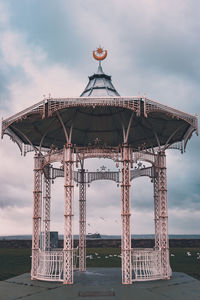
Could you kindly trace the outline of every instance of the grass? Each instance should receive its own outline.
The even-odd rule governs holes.
[[[30,272],[31,259],[30,258],[31,253],[31,249],[13,249],[4,248],[0,249],[0,280],[4,280],[24,273],[26,272]]]
[[[199,280],[200,280],[200,259],[198,259],[196,258],[200,255],[197,255],[198,251],[200,254],[200,248],[174,248],[170,249],[170,264],[173,271],[179,272],[183,272]],[[187,252],[191,252],[191,256],[189,256],[188,257]],[[171,256],[171,254],[173,254],[176,256]]]
[[[0,251],[0,280],[4,280],[30,271],[31,261],[30,257],[31,253],[31,249],[4,249],[3,247]],[[197,252],[200,252],[200,248],[170,248],[170,262],[172,270],[178,272],[183,272],[199,280],[200,280],[200,259],[196,259],[198,258]],[[118,248],[87,248],[87,267],[121,267],[120,249]],[[187,252],[191,252],[191,256],[187,256]],[[91,260],[89,256],[92,255],[92,259]],[[172,253],[175,256],[171,256]]]

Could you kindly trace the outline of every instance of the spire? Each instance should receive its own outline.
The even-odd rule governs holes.
[[[95,51],[93,51],[93,58],[100,62],[99,63],[98,68],[96,73],[91,76],[89,76],[89,81],[85,89],[81,95],[79,96],[82,97],[101,97],[116,96],[120,96],[113,85],[111,80],[111,76],[107,75],[104,73],[101,65],[101,61],[105,59],[107,56],[107,50],[102,50],[104,49],[100,47]]]
[[[97,70],[97,74],[104,74],[101,64],[101,61],[99,61],[98,69]]]

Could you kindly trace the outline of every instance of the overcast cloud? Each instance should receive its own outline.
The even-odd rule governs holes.
[[[146,0],[136,1],[104,0],[97,2],[90,0],[52,0],[6,1],[0,0],[0,116],[5,118],[43,99],[43,95],[50,94],[55,97],[79,96],[87,84],[88,76],[96,72],[97,64],[92,57],[92,50],[102,44],[108,51],[108,57],[103,63],[103,70],[112,77],[113,84],[122,96],[145,95],[150,98],[192,114],[200,112],[200,51],[200,2],[195,0]],[[32,184],[33,154],[29,153],[26,157],[21,157],[18,147],[6,135],[0,143],[0,235],[27,234],[32,232]],[[184,155],[177,151],[169,150],[167,156],[168,180],[169,233],[200,233],[200,139],[194,134]],[[87,191],[87,216],[88,232],[98,231],[103,234],[119,234],[121,230],[120,188],[114,182],[100,182],[91,184]],[[153,189],[149,178],[141,178],[132,182],[131,192],[132,214],[132,233],[153,233]],[[52,203],[52,230],[63,231],[63,186],[62,179],[58,179],[53,186]],[[86,162],[86,168],[93,170],[107,164],[110,169],[116,169],[113,163],[97,159]],[[75,189],[75,233],[78,233],[78,213],[77,209],[78,189]]]

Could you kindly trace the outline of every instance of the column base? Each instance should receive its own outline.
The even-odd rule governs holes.
[[[64,281],[63,284],[66,285],[73,285],[73,282]]]

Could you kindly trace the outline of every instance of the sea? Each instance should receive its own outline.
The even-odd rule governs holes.
[[[200,239],[200,234],[169,234],[169,239]],[[0,240],[31,240],[33,236],[29,235],[11,235],[9,236],[0,236]],[[135,234],[130,236],[133,239],[154,239],[154,234]],[[102,233],[101,238],[104,239],[121,239],[121,235],[103,235]],[[74,239],[78,239],[79,238],[78,235],[74,235]],[[59,235],[59,239],[63,239],[63,235]]]

